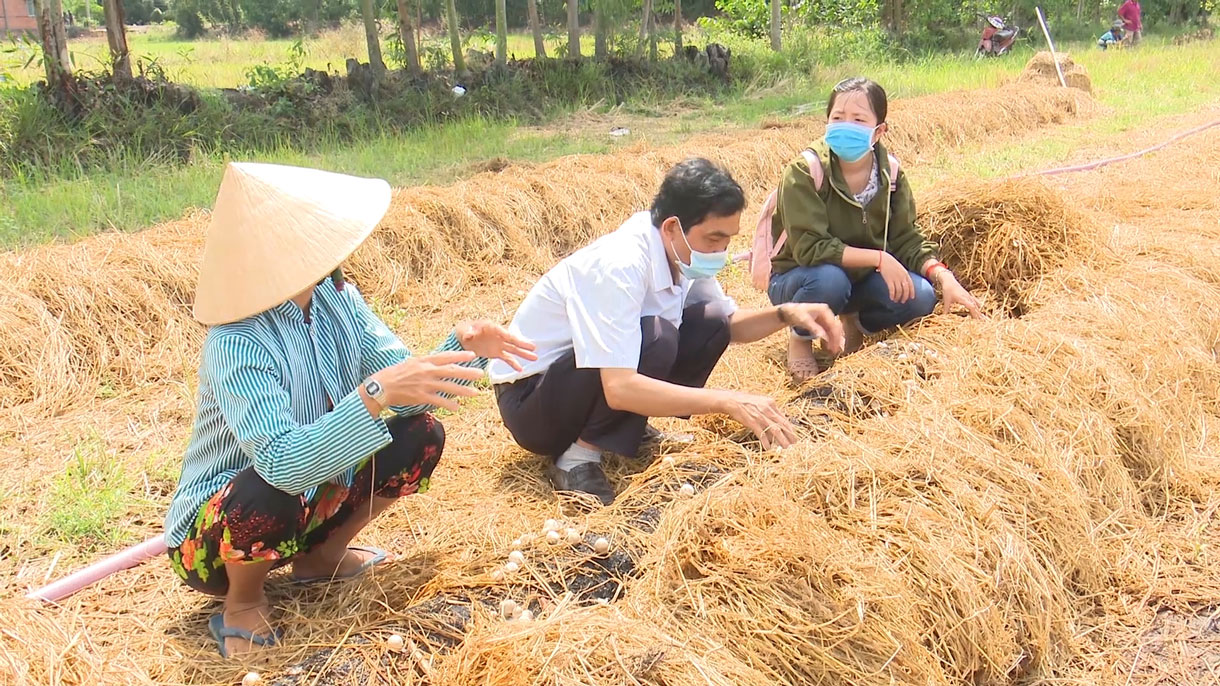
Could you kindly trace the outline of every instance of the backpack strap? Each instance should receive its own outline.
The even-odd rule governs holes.
[[[801,154],[809,166],[809,175],[816,191],[820,191],[824,181],[825,170],[817,153],[810,149],[804,149]],[[773,258],[777,256],[786,242],[787,232],[782,230],[772,248],[770,257]],[[775,207],[771,205],[773,197],[778,203],[778,196],[776,192],[768,199],[768,203],[763,212],[774,212]]]

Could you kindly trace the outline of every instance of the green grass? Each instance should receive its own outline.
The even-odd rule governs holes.
[[[100,549],[112,547],[123,539],[124,529],[116,525],[126,512],[131,480],[107,451],[99,438],[93,436],[83,440],[75,447],[73,458],[63,473],[55,478],[50,490],[50,501],[43,510],[45,536],[84,549]]]

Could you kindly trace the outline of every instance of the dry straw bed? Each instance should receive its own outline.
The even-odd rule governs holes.
[[[1179,212],[1180,199],[1141,190],[1163,169],[1199,171],[1182,182],[1187,191],[1217,182],[1210,168],[1192,163],[1220,154],[1220,131],[1191,146],[1137,162],[1106,178],[1080,177],[1054,189],[1039,182],[957,188],[957,207],[993,216],[1007,243],[1044,240],[1038,259],[968,250],[1008,271],[976,274],[1027,305],[1024,315],[978,322],[942,316],[864,349],[787,398],[787,410],[819,437],[781,453],[758,453],[748,437],[699,431],[696,445],[642,468],[612,507],[589,514],[538,489],[536,461],[505,447],[490,407],[451,420],[455,464],[428,498],[407,501],[404,514],[373,533],[410,557],[353,584],[302,593],[272,590],[288,633],[286,645],[255,663],[270,683],[289,684],[857,684],[1115,684],[1212,683],[1219,670],[1207,620],[1219,601],[1220,511],[1220,369],[1215,356],[1220,337],[1220,279],[1170,247],[1191,234],[1195,250],[1217,250],[1220,206],[1208,199]],[[2,658],[25,683],[233,683],[246,670],[210,655],[202,627],[211,608],[155,565],[119,576],[51,611],[12,601],[2,611]],[[539,534],[544,517],[562,516],[584,536],[577,546],[522,543],[526,564],[502,581],[493,577],[523,533]],[[779,373],[757,348],[737,349],[725,365],[754,379],[778,379]],[[503,620],[498,601],[514,598],[538,615],[533,622]],[[383,641],[391,630],[408,637],[421,654],[388,652]],[[945,235],[987,244],[979,224],[966,221]],[[592,536],[609,537],[613,551],[603,558],[588,547]],[[1191,628],[1192,642],[1168,634],[1173,625]],[[1049,253],[1086,249],[1069,259],[1051,260]],[[1040,199],[1046,210],[1029,211],[1030,198]]]
[[[351,260],[351,274],[367,295],[395,305],[457,298],[474,284],[494,283],[522,289],[560,256],[619,224],[629,212],[646,207],[665,170],[688,155],[704,155],[728,165],[756,202],[767,193],[795,152],[821,134],[821,124],[812,118],[799,127],[696,138],[680,146],[656,149],[639,146],[617,154],[563,158],[519,173],[511,166],[498,173],[484,173],[444,188],[426,187],[397,191],[389,214],[370,240]],[[64,246],[53,246],[0,256],[8,280],[0,290],[0,409],[30,403],[37,412],[55,412],[74,402],[172,380],[187,380],[195,365],[203,330],[190,319],[190,301],[208,216],[203,212],[135,235],[104,235]],[[1031,86],[1018,91],[972,91],[895,102],[891,112],[890,148],[908,164],[946,146],[1026,132],[1090,112],[1093,102],[1080,91]]]

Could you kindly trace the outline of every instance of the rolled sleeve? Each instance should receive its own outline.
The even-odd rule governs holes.
[[[341,474],[392,441],[384,422],[368,413],[357,393],[351,392],[337,403],[333,410],[309,425],[298,424],[293,418],[290,395],[282,383],[271,356],[256,342],[237,334],[210,339],[205,355],[206,370],[213,382],[216,399],[223,416],[242,449],[252,461],[255,471],[270,485],[289,494],[299,494]]]
[[[613,368],[638,369],[642,338],[640,323],[643,302],[646,291],[646,263],[621,260],[601,262],[596,269],[571,270],[572,287],[567,293],[565,306],[571,328],[575,361],[578,368]]]
[[[726,316],[731,316],[739,309],[736,301],[727,295],[719,281],[713,277],[704,279],[697,279],[693,281],[686,297],[684,306],[688,306],[703,303],[715,306],[718,312]]]

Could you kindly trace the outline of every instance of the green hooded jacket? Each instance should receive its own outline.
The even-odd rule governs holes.
[[[815,190],[804,155],[800,156],[786,168],[782,178],[772,223],[773,239],[777,241],[782,231],[787,231],[786,242],[772,261],[772,274],[780,274],[799,266],[812,266],[825,263],[841,265],[844,248],[885,249],[909,270],[918,273],[926,261],[936,257],[938,246],[926,239],[916,224],[916,212],[913,194],[903,171],[899,170],[896,189],[892,194],[887,150],[878,142],[875,146],[875,160],[886,160],[879,166],[879,191],[867,207],[862,207],[854,198],[837,163],[835,157],[824,142],[810,147],[823,162],[825,174],[821,190]],[[846,270],[853,283],[867,276],[873,270],[863,268]],[[887,218],[889,227],[888,239],[886,233]]]

